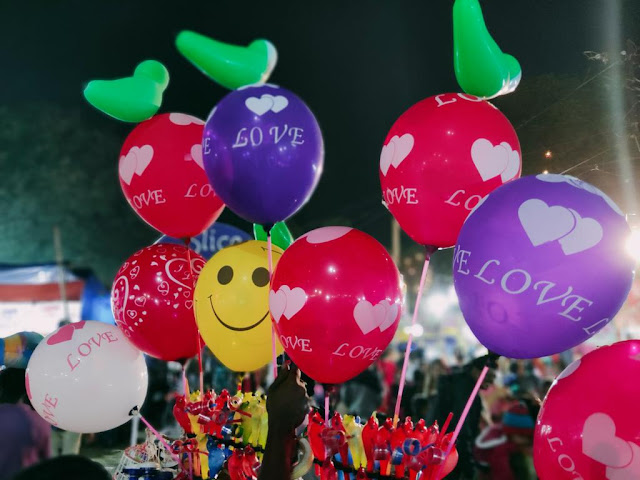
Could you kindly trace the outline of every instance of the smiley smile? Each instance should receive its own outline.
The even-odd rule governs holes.
[[[256,327],[262,323],[265,320],[269,313],[268,311],[260,320],[253,324],[249,326],[245,327],[235,327],[228,324],[223,321],[218,315],[214,308],[212,300],[212,296],[210,294],[209,299],[211,308],[216,318],[224,327],[233,331],[247,331]]]

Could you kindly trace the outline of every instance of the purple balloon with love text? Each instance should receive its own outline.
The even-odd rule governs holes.
[[[634,275],[635,262],[625,249],[630,230],[623,214],[611,199],[594,186],[570,176],[544,174],[522,178],[500,187],[489,195],[467,219],[460,233],[454,255],[453,271],[455,288],[465,320],[479,341],[490,350],[509,358],[536,358],[563,352],[583,342],[603,328],[616,315],[629,293]]]
[[[205,169],[214,191],[232,211],[250,222],[262,225],[272,225],[291,216],[307,202],[316,187],[323,169],[324,149],[321,131],[313,114],[301,99],[286,89],[267,84],[245,87],[232,92],[222,99],[211,112],[204,128],[203,141],[203,156]]]

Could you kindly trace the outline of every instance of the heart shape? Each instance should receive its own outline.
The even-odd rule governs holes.
[[[114,282],[112,298],[112,302],[114,313],[116,320],[120,321],[127,304],[128,300],[129,292],[129,279],[124,275],[120,275]]]
[[[133,310],[127,310],[127,312],[126,312],[129,317],[129,318],[134,319],[137,317],[137,311]]]
[[[185,307],[188,309],[192,309],[193,305],[193,301],[192,300],[189,300],[185,301]]]
[[[140,177],[150,163],[153,157],[153,147],[150,145],[145,145],[139,148],[133,146],[129,153],[135,150],[136,162],[136,167],[135,171]]]
[[[630,464],[633,458],[633,451],[630,443],[616,436],[616,428],[615,423],[609,415],[602,413],[596,413],[588,417],[584,425],[582,433],[582,452],[588,457],[596,461],[609,467],[618,468],[624,467]]]
[[[574,229],[567,235],[559,240],[562,249],[565,255],[570,255],[587,250],[597,245],[601,240],[603,236],[603,230],[598,221],[592,218],[582,218],[575,210],[569,209],[576,219],[576,224]]]
[[[498,145],[494,146],[488,139],[480,138],[473,143],[471,150],[471,156],[474,164],[483,181],[485,181],[501,175],[506,171],[509,166],[510,158],[509,151],[502,145]]]
[[[503,184],[517,177],[518,173],[520,172],[521,162],[519,153],[511,148],[510,144],[506,142],[502,142],[500,145],[508,152],[509,156],[509,160],[506,169],[501,173],[501,177]]]
[[[389,169],[392,164],[395,151],[395,145],[393,139],[387,144],[383,146],[380,156],[380,169],[385,177]]]
[[[165,271],[169,279],[175,283],[181,286],[190,290],[192,289],[192,287],[182,282],[175,277],[171,272],[171,267],[178,262],[184,262],[188,266],[189,264],[187,259],[181,258],[173,258],[166,263],[165,267]],[[184,278],[186,280],[191,278],[190,272],[185,272],[185,276],[189,276]]]
[[[272,290],[269,293],[269,308],[272,316],[274,320],[278,323],[284,312],[286,308],[286,304],[287,300],[285,292],[281,289],[276,292]]]
[[[202,145],[200,144],[195,144],[191,147],[190,154],[191,158],[200,168],[204,170],[203,160],[202,153]]]
[[[157,288],[160,293],[164,296],[166,296],[169,292],[169,286],[168,282],[164,281],[162,281],[158,286]]]
[[[47,340],[47,345],[54,345],[67,342],[71,340],[75,331],[83,328],[85,323],[83,320],[82,322],[72,323],[63,326],[58,329],[58,331],[51,335]]]
[[[393,157],[392,164],[397,169],[399,166],[410,153],[412,151],[414,144],[414,137],[408,133],[401,136],[402,137],[395,136],[391,139],[394,143],[395,147],[395,152]]]
[[[316,229],[304,235],[300,238],[305,238],[309,243],[314,244],[326,243],[335,240],[344,236],[353,229],[350,227],[346,227],[339,226],[335,227],[324,227]]]
[[[581,359],[577,359],[564,369],[561,373],[556,379],[556,381],[566,378],[573,374],[580,367],[581,363]]]
[[[286,307],[283,314],[289,320],[303,308],[306,303],[308,297],[307,297],[306,293],[302,288],[298,287],[291,289],[290,290],[288,286],[282,285],[279,291],[284,291],[286,298]]]
[[[251,111],[259,116],[261,116],[267,112],[271,110],[274,104],[273,97],[269,95],[264,95],[260,98],[254,97],[250,97],[245,100],[245,106]]]
[[[518,210],[518,215],[520,222],[533,245],[536,247],[545,243],[558,240],[571,232],[576,227],[576,219],[569,209],[559,206],[549,206],[543,201],[539,199],[530,199],[521,204]]]
[[[198,118],[187,114],[179,113],[170,113],[169,120],[176,125],[184,126],[192,124],[200,125],[204,125],[204,122]]]
[[[388,301],[384,299],[374,306],[368,300],[361,300],[355,306],[353,315],[356,322],[360,329],[365,335],[379,328],[381,332],[386,330],[395,323],[398,313],[398,304],[390,305]]]
[[[141,297],[137,297],[134,301],[134,304],[139,307],[144,307],[145,303],[146,305],[147,298],[144,296],[139,296]]]
[[[129,275],[132,280],[136,278],[140,271],[140,267],[138,266],[136,266],[130,270]]]
[[[136,155],[130,151],[126,156],[121,156],[119,162],[119,174],[122,181],[128,185],[130,185],[135,172],[137,160],[136,159]]]
[[[271,108],[271,112],[278,113],[287,107],[289,102],[287,98],[281,95],[272,96],[268,94],[263,94],[261,98],[267,97],[271,99],[273,104]]]

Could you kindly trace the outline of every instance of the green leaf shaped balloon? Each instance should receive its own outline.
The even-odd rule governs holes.
[[[491,98],[513,92],[517,87],[521,78],[521,68],[518,62],[513,56],[503,53],[488,31],[485,24],[481,8],[478,0],[456,0],[453,7],[454,59],[454,67],[457,81],[464,92],[481,97]]]
[[[294,239],[285,223],[283,222],[277,222],[270,231],[272,243],[285,251],[294,241]],[[267,241],[267,233],[263,227],[258,224],[254,224],[253,229],[254,233],[254,237],[256,240]]]
[[[169,83],[169,73],[162,63],[154,60],[145,60],[136,67],[133,76],[114,80],[96,80],[90,81],[84,90],[84,96],[89,103],[99,110],[121,121],[138,123],[148,119],[156,114],[161,105],[163,94]]]
[[[223,43],[192,31],[183,31],[176,37],[176,46],[180,53],[185,57],[195,66],[212,79],[226,88],[235,89],[248,85],[266,83],[277,62],[277,52],[274,46],[269,41],[262,39],[255,40],[248,46],[239,46]]]

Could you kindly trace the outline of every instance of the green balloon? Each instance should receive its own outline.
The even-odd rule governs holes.
[[[255,40],[247,47],[223,43],[191,31],[181,31],[176,39],[176,46],[180,53],[190,61],[193,65],[219,84],[230,89],[236,89],[248,85],[263,83],[267,81],[277,62],[277,52],[274,46],[269,41],[262,39]]]
[[[285,223],[283,222],[277,222],[270,231],[272,243],[285,251],[294,241],[294,239]],[[263,227],[258,224],[254,224],[253,229],[254,233],[254,237],[256,240],[267,241],[267,233]]]
[[[133,76],[114,80],[91,80],[84,90],[84,95],[87,101],[97,109],[121,121],[138,123],[148,119],[156,114],[161,105],[163,93],[169,82],[169,73],[162,63],[154,60],[145,60],[136,67]]]
[[[464,92],[481,97],[490,98],[513,92],[517,87],[521,78],[521,66],[513,56],[503,53],[488,31],[485,24],[481,8],[478,0],[456,0],[453,7],[454,59],[454,67],[457,81]]]

